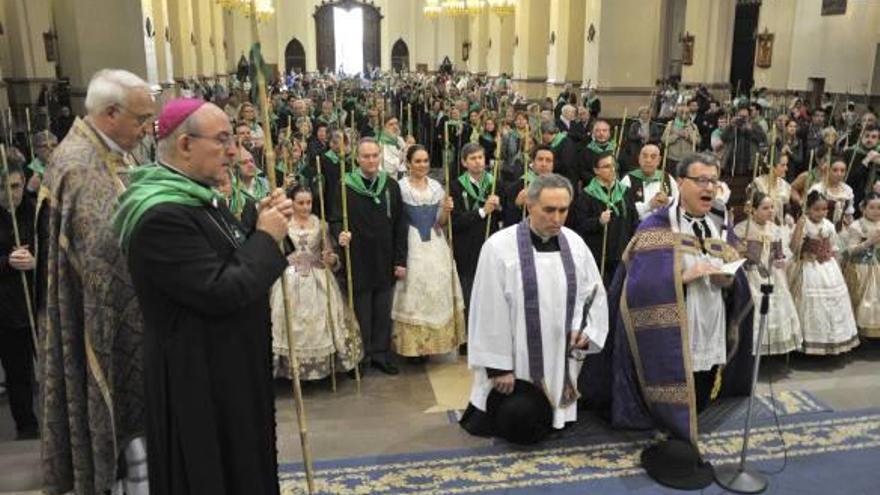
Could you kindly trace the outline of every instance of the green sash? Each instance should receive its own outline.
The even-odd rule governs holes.
[[[618,206],[619,203],[622,208],[626,188],[618,181],[615,182],[610,191],[604,187],[597,177],[594,177],[584,190],[589,195],[602,202],[616,214],[621,216],[621,212]],[[627,212],[623,207],[623,216]]]
[[[567,132],[562,131],[556,134],[551,142],[549,146],[553,149],[555,150],[567,136]]]
[[[387,180],[387,173],[384,171],[379,171],[374,188],[368,188],[364,182],[364,178],[358,170],[345,173],[345,182],[347,186],[357,193],[371,198],[376,205],[381,203],[380,196],[385,188]]]
[[[491,191],[491,187],[493,182],[493,178],[490,174],[484,173],[477,187],[475,188],[473,183],[470,179],[470,175],[467,173],[463,173],[458,179],[463,188],[468,196],[470,196],[474,201],[473,205],[469,205],[466,200],[466,208],[469,210],[476,210],[487,201],[487,193]]]

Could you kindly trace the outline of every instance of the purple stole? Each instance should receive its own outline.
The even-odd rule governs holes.
[[[699,244],[694,236],[672,232],[669,217],[669,210],[666,206],[643,221],[625,253],[626,275],[620,298],[620,314],[641,396],[655,422],[677,437],[697,444],[697,418],[684,287],[681,278],[681,254],[686,251],[699,252]],[[746,300],[728,307],[728,359],[729,363],[739,347],[740,321],[750,329],[751,305],[750,295]],[[729,262],[740,257],[728,243],[715,239],[706,239],[705,247],[708,252]],[[737,274],[735,290],[740,291],[745,280],[741,269]],[[730,366],[730,373],[737,371],[738,366]],[[743,342],[747,349],[751,349],[751,343]],[[729,242],[732,229],[727,228]]]
[[[530,229],[527,219],[518,224],[516,232],[518,253],[524,296],[524,313],[526,328],[530,378],[533,383],[546,392],[544,381],[544,370],[542,336],[540,317],[540,308],[534,252],[530,235]],[[564,234],[560,233],[558,237],[562,262],[566,280],[566,328],[570,325],[574,313],[577,285],[574,263],[568,242]],[[570,377],[568,365],[568,355],[570,340],[566,334],[566,354],[564,358],[565,370],[562,398],[559,404],[564,407],[577,399],[577,391]]]

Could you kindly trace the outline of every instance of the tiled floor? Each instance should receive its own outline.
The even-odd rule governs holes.
[[[426,365],[401,364],[402,373],[392,378],[370,369],[364,377],[358,393],[354,381],[340,374],[337,393],[331,392],[329,383],[311,383],[304,386],[308,439],[315,460],[449,449],[486,445],[486,440],[470,437],[449,421],[447,410],[463,408],[467,403],[470,381],[464,358],[450,355],[434,358]],[[850,354],[838,357],[811,357],[795,355],[789,359],[776,357],[763,361],[761,389],[766,390],[769,377],[777,389],[801,389],[809,391],[837,411],[880,406],[880,343],[867,342]],[[13,427],[5,401],[0,401],[0,494],[5,490],[36,488],[35,470],[38,466],[39,447],[36,442],[13,442]],[[279,462],[295,462],[301,458],[300,436],[289,382],[277,382],[277,405]]]

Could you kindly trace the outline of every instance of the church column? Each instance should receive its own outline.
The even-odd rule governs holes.
[[[648,105],[655,80],[662,72],[661,60],[662,44],[661,24],[663,4],[662,0],[589,0],[586,5],[585,24],[583,81],[596,87],[602,103],[602,116],[621,119],[625,111],[631,118],[639,106]]]
[[[469,58],[467,62],[468,70],[473,73],[483,73],[487,72],[487,48],[489,36],[488,21],[491,14],[484,12],[481,14],[469,17],[469,31],[467,40],[470,44],[469,53]]]
[[[488,25],[489,35],[487,59],[487,70],[489,75],[497,77],[504,73],[510,75],[513,71],[513,47],[515,20],[514,15],[508,15],[500,16],[496,14],[489,15]]]
[[[225,82],[225,76],[229,73],[226,57],[226,37],[223,20],[223,10],[219,4],[211,2],[211,41],[212,48],[211,52],[214,61],[215,75]]]
[[[54,0],[53,11],[58,38],[60,72],[62,76],[70,78],[72,109],[75,113],[84,113],[84,100],[88,82],[96,71],[106,68],[125,69],[145,79],[149,77],[147,68],[149,59],[151,64],[156,64],[155,54],[147,54],[146,17],[149,12],[154,12],[154,1],[121,2],[117,0]],[[161,31],[156,27],[155,37],[161,36]],[[32,0],[26,0],[30,6]]]
[[[195,63],[196,75],[201,76],[213,76],[215,72],[214,59],[211,46],[212,26],[211,5],[214,0],[192,0],[193,26],[193,33],[194,49],[196,54]]]
[[[49,60],[51,53],[47,52],[45,38],[46,34],[54,45],[54,56],[57,61],[58,47],[58,40],[54,37],[56,33],[51,21],[51,2],[47,0],[6,0],[5,5],[5,23],[7,30],[5,37],[8,44],[9,65],[3,75],[10,104],[14,107],[20,107],[36,101],[42,85],[56,81],[56,62]]]
[[[727,86],[730,75],[734,24],[735,18],[736,0],[718,0],[710,2],[696,2],[692,1],[687,3],[685,26],[686,34],[693,36],[693,63],[682,67],[682,83],[704,83],[711,87]]]
[[[549,16],[550,20],[551,43],[547,59],[548,83],[563,84],[567,82],[579,82],[581,78],[583,69],[583,48],[584,40],[586,3],[582,0],[559,0],[551,3]]]
[[[515,18],[515,27],[513,73],[514,80],[519,82],[514,86],[530,98],[543,97],[545,89],[544,83],[547,77],[547,60],[549,41],[549,13],[551,1],[547,0],[522,0],[518,3]]]
[[[765,87],[773,91],[785,91],[788,87],[791,62],[791,53],[796,10],[790,3],[783,0],[764,0],[761,6],[758,28],[758,34],[768,33],[774,35],[771,54],[771,67],[763,68],[757,66],[758,55],[755,60],[754,79],[756,88]],[[760,43],[758,49],[760,52]]]
[[[196,75],[198,69],[197,64],[197,54],[195,42],[192,0],[168,0],[172,52],[175,60],[173,77],[179,82],[191,78]]]

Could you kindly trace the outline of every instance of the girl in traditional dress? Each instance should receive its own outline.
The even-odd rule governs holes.
[[[283,276],[287,278],[288,295],[292,308],[292,330],[299,367],[300,380],[315,380],[327,377],[340,368],[349,372],[363,358],[363,348],[359,328],[356,320],[343,301],[338,285],[331,271],[340,268],[339,258],[334,251],[328,237],[322,237],[321,219],[312,214],[312,193],[305,185],[297,185],[289,194],[294,203],[294,214],[289,223],[288,240],[294,251],[288,256],[289,266]],[[286,317],[281,280],[272,287],[271,300],[275,376],[290,378],[289,363],[290,350],[286,324]]]
[[[828,218],[834,225],[836,232],[840,232],[853,221],[854,209],[853,203],[854,197],[852,188],[844,182],[847,168],[847,163],[842,159],[838,158],[831,161],[831,165],[824,180],[813,185],[809,191],[819,191],[826,199],[828,203]]]
[[[803,351],[808,354],[839,354],[848,351],[859,345],[856,325],[851,306],[849,293],[835,255],[838,250],[838,237],[833,224],[826,217],[829,203],[819,191],[813,190],[806,198],[806,213],[797,224],[792,239],[792,249],[795,261],[791,268],[790,285],[801,324],[804,341]]]
[[[751,197],[751,217],[735,226],[734,231],[742,241],[746,263],[746,273],[754,300],[759,301],[762,296],[760,288],[763,283],[772,283],[774,288],[770,301],[766,332],[763,342],[757,342],[760,316],[759,311],[754,311],[754,346],[753,353],[757,353],[759,348],[762,355],[783,354],[800,349],[803,341],[796,308],[789,288],[785,270],[787,260],[791,258],[788,230],[773,223],[775,206],[773,198],[761,192],[754,192]]]
[[[872,191],[862,203],[862,217],[851,224],[841,235],[845,250],[847,260],[844,271],[849,289],[857,326],[861,337],[880,338],[880,194]]]
[[[791,187],[785,179],[788,169],[789,159],[786,154],[777,155],[776,163],[769,174],[763,174],[755,178],[750,186],[751,190],[757,191],[766,196],[769,196],[773,203],[774,216],[773,221],[778,225],[793,225],[794,221],[790,214]]]
[[[409,174],[399,182],[404,208],[408,222],[408,253],[406,277],[396,283],[392,312],[393,327],[392,346],[399,355],[424,361],[426,356],[456,351],[466,340],[462,291],[449,247],[446,242],[443,227],[448,222],[454,201],[445,195],[443,186],[427,176],[430,167],[429,154],[422,145],[413,145],[408,148],[406,158]]]

